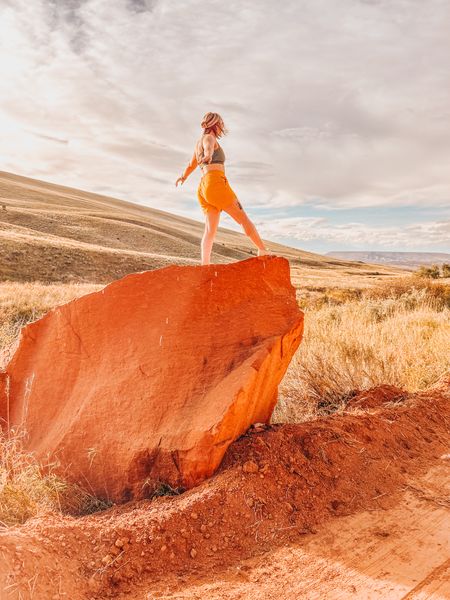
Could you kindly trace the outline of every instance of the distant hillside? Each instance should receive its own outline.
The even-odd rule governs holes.
[[[372,251],[368,252],[356,251],[331,251],[325,255],[345,260],[358,261],[365,263],[387,265],[411,270],[419,267],[423,265],[430,265],[446,263],[450,263],[450,254],[446,253],[418,252],[384,252]]]
[[[200,264],[200,242],[204,227],[202,222],[144,206],[97,194],[28,178],[0,171],[0,281],[84,282],[105,283],[129,273],[157,268],[172,264]],[[399,274],[396,269],[375,267],[331,258],[282,245],[274,242],[267,242],[271,251],[289,259],[299,283],[319,284],[324,275],[329,285],[344,285],[344,278],[357,276],[360,283]],[[213,250],[212,261],[216,263],[240,260],[256,255],[255,249],[247,237],[240,233],[220,227]]]

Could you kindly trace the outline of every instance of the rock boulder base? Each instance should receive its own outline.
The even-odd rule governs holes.
[[[70,480],[77,482],[98,496],[120,502],[148,496],[161,481],[175,487],[192,487],[214,473],[230,443],[237,439],[252,423],[269,421],[277,399],[277,388],[302,337],[304,315],[298,308],[286,258],[268,256],[224,265],[171,267],[129,275],[98,292],[87,295],[55,309],[23,329],[19,346],[10,363],[0,375],[0,416],[8,429],[23,428],[27,433],[27,447],[41,458],[60,462],[59,470]]]

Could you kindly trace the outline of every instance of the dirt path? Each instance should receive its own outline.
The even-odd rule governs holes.
[[[208,577],[186,577],[182,581],[172,578],[155,585],[144,585],[130,595],[120,596],[121,600],[167,600],[196,599],[221,600],[280,600],[346,600],[351,598],[369,600],[442,600],[450,598],[450,559],[449,468],[442,459],[441,465],[431,470],[426,477],[415,481],[413,487],[409,487],[398,505],[388,510],[381,509],[336,519],[320,528],[318,534],[305,536],[301,543],[293,544],[245,561]],[[446,491],[448,500],[442,499]]]
[[[250,599],[385,599],[442,600],[449,597],[448,568],[449,546],[448,492],[443,483],[450,480],[448,461],[450,387],[447,383],[428,392],[409,396],[385,386],[353,400],[346,413],[299,424],[252,428],[230,447],[218,472],[209,480],[182,495],[126,504],[82,519],[52,515],[0,533],[0,600],[152,600],[160,598]]]

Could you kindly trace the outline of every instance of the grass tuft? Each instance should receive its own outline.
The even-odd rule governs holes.
[[[179,495],[186,491],[185,488],[180,487],[176,488],[172,487],[168,482],[159,481],[151,484],[152,488],[152,491],[149,497],[152,499],[154,498],[166,496],[174,496]],[[150,481],[145,481],[142,487],[144,488],[150,485]]]
[[[339,296],[343,290],[325,290],[320,298],[314,297],[302,302],[305,313],[305,329],[304,338],[289,368],[280,388],[280,399],[272,420],[279,422],[297,422],[314,418],[344,408],[348,399],[357,391],[383,384],[394,385],[411,392],[422,390],[433,384],[450,369],[448,350],[450,343],[450,286],[409,277],[369,289]]]
[[[4,434],[0,434],[0,525],[5,527],[21,524],[30,518],[53,513],[60,513],[76,515],[82,515],[105,509],[108,505],[94,497],[78,486],[67,482],[55,473],[52,465],[40,465],[32,454],[23,450],[23,434],[14,433],[8,437]]]

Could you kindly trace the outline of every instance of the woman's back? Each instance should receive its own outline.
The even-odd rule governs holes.
[[[225,154],[221,146],[214,139],[215,145],[214,150],[209,164],[224,164],[225,160]],[[205,155],[204,154],[204,148],[203,141],[206,134],[203,134],[196,144],[195,152],[198,164],[200,165],[203,163]]]

